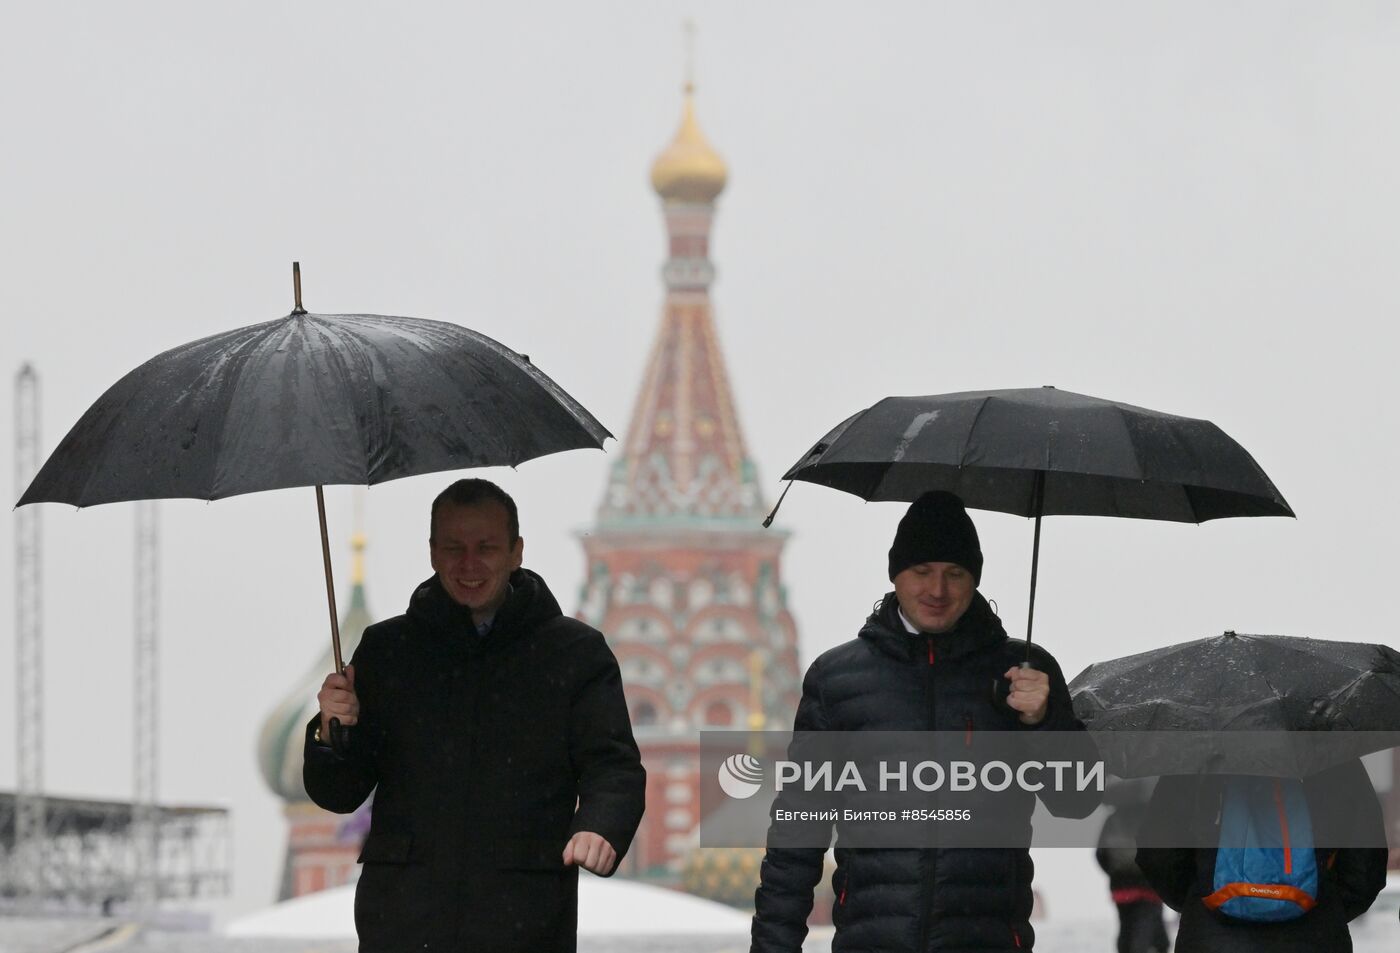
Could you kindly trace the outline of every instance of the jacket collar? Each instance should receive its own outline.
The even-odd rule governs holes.
[[[953,659],[991,648],[999,647],[1008,637],[1003,624],[979,590],[974,593],[971,605],[951,631],[931,636],[939,658]],[[888,592],[872,613],[859,633],[859,637],[867,640],[884,653],[900,659],[908,659],[924,652],[925,636],[908,633],[899,616],[897,599],[894,592]]]
[[[492,627],[486,638],[494,641],[498,635],[504,636],[521,629],[530,628],[562,615],[557,601],[542,578],[531,571],[522,568],[513,572],[509,580],[511,591],[495,615]],[[407,615],[436,634],[470,641],[477,639],[476,624],[469,608],[453,601],[435,574],[417,587],[410,598]]]

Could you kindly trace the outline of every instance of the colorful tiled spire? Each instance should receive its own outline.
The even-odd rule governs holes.
[[[600,527],[618,527],[639,524],[726,520],[747,526],[764,515],[764,506],[753,461],[748,455],[735,409],[708,293],[715,272],[708,255],[715,200],[724,186],[727,174],[722,160],[707,143],[695,119],[692,87],[687,83],[682,123],[674,142],[654,161],[652,182],[662,199],[670,253],[663,270],[667,298],[622,452],[615,463],[598,514]]]
[[[623,873],[676,877],[695,844],[699,818],[699,730],[790,724],[800,693],[796,631],[779,570],[787,533],[761,528],[766,506],[741,431],[708,294],[715,273],[708,254],[714,203],[727,181],[724,163],[707,143],[695,118],[692,84],[687,83],[680,133],[652,166],[652,182],[661,198],[670,251],[663,272],[666,300],[625,440],[612,465],[594,526],[580,535],[588,566],[577,615],[605,632],[618,657],[632,721],[648,774],[648,803],[668,805],[644,818]]]

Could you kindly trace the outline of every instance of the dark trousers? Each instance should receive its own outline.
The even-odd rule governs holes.
[[[1144,901],[1116,904],[1120,921],[1120,930],[1117,943],[1117,953],[1165,953],[1170,948],[1163,918],[1163,906],[1160,902]]]

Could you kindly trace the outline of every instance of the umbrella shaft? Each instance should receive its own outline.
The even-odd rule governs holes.
[[[1041,524],[1044,506],[1045,471],[1037,471],[1034,492],[1034,502],[1035,520],[1027,625],[1026,630],[1027,664],[1030,660],[1030,647],[1032,639],[1035,600],[1038,572],[1038,558],[1040,543]]]
[[[344,668],[342,657],[335,596],[324,499],[323,487],[319,484],[315,486],[320,530],[320,534],[330,622],[336,674],[343,673]]]
[[[1031,571],[1027,626],[1026,627],[1027,659],[1029,662],[1029,650],[1032,637],[1035,599],[1038,570],[1038,556],[1040,537],[1041,515],[1036,515],[1035,522],[1032,564]]]

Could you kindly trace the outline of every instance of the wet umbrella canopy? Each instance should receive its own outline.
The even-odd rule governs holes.
[[[1210,421],[1177,416],[1048,387],[887,398],[841,422],[782,477],[830,486],[870,500],[911,501],[930,489],[955,492],[968,506],[1029,517],[1061,514],[1110,516],[1198,523],[1227,516],[1294,515],[1253,457]]]
[[[1257,762],[1258,772],[1299,775],[1400,742],[1400,653],[1388,646],[1281,636],[1225,633],[1221,636],[1178,644],[1089,666],[1070,683],[1075,713],[1094,734],[1113,771],[1125,777],[1226,769],[1224,758],[1233,759],[1232,769],[1240,770],[1242,759]]]
[[[126,500],[169,498],[218,499],[243,493],[297,486],[376,483],[423,473],[480,466],[509,465],[567,449],[600,446],[610,434],[597,420],[523,356],[481,334],[450,323],[376,315],[325,315],[295,312],[284,318],[219,334],[169,350],[128,373],[87,410],[43,466],[18,503],[60,502],[83,506]]]
[[[295,265],[296,309],[284,318],[207,337],[162,353],[124,376],[87,410],[42,467],[17,504],[56,502],[85,506],[119,501],[166,498],[215,499],[263,490],[315,486],[336,671],[343,671],[322,486],[330,484],[369,484],[442,470],[517,464],[536,457],[576,448],[599,448],[611,434],[574,399],[522,355],[485,336],[454,324],[394,316],[309,314],[301,306],[299,266]]]
[[[1058,514],[1095,515],[1198,523],[1230,516],[1293,516],[1292,510],[1253,458],[1236,442],[1209,421],[1177,416],[1108,400],[1045,387],[887,398],[843,421],[818,441],[782,478],[826,485],[872,501],[912,501],[931,489],[954,492],[970,507],[1032,517],[1036,519],[1026,640],[1031,640],[1041,516]]]

